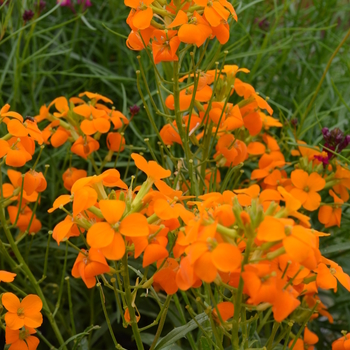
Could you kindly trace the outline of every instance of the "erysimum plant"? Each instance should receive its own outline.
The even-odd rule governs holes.
[[[35,118],[26,120],[7,105],[0,110],[3,136],[0,140],[1,176],[1,205],[0,218],[7,243],[1,242],[0,248],[9,266],[25,276],[38,296],[28,294],[13,284],[13,288],[24,297],[21,302],[13,293],[2,294],[2,303],[7,312],[4,317],[7,343],[13,348],[36,349],[39,341],[32,335],[42,322],[41,307],[55,335],[54,341],[38,333],[47,346],[65,348],[83,346],[93,327],[77,331],[69,279],[65,275],[68,247],[76,258],[70,274],[85,288],[97,291],[105,321],[115,348],[125,349],[114,328],[118,314],[124,327],[131,328],[137,349],[163,350],[181,340],[181,348],[204,349],[313,349],[319,340],[313,330],[313,320],[319,317],[334,320],[319,296],[320,289],[337,291],[339,284],[350,292],[350,278],[337,263],[321,255],[319,239],[329,234],[312,227],[311,215],[318,212],[318,221],[326,227],[341,226],[342,209],[349,199],[350,172],[340,153],[350,142],[340,129],[323,129],[324,147],[320,149],[308,145],[294,135],[295,149],[288,155],[278,139],[283,124],[276,118],[268,99],[261,96],[245,79],[250,70],[225,62],[226,50],[222,62],[205,60],[213,41],[219,41],[219,50],[229,40],[230,28],[238,19],[232,4],[225,0],[159,0],[141,1],[125,0],[125,5],[131,9],[127,21],[131,31],[126,43],[129,49],[143,52],[138,57],[137,84],[146,114],[158,140],[159,149],[153,149],[145,138],[152,160],[148,160],[125,141],[124,135],[139,109],[130,108],[130,119],[112,107],[114,101],[97,93],[84,92],[72,98],[58,97],[47,106],[43,106]],[[35,214],[47,185],[44,173],[36,171],[40,155],[25,174],[13,169],[24,167],[34,156],[35,143],[56,148],[70,144],[69,167],[63,174],[62,183],[67,192],[57,197],[46,215],[64,214],[49,234],[42,278],[38,281],[29,268],[18,245],[26,235],[38,232],[42,226]],[[41,283],[45,281],[51,235],[58,245],[65,245],[64,269],[58,302],[54,308],[47,302]],[[55,318],[61,311],[62,284],[67,279],[70,336],[65,340]],[[129,152],[127,173],[132,160],[137,168],[129,183],[122,177],[118,164],[120,152]],[[142,325],[142,304],[148,298],[159,311],[151,323]],[[157,97],[153,96],[145,72],[146,64],[153,67]],[[345,335],[333,344],[333,349],[347,349],[349,338]],[[173,311],[177,314],[176,327],[170,331],[165,326]],[[90,171],[72,166],[78,157],[89,165]],[[4,270],[0,275],[3,281],[11,283],[15,275]],[[107,294],[113,294],[117,317],[113,315]]]

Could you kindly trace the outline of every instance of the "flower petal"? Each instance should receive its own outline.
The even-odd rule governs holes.
[[[157,261],[161,259],[167,258],[169,254],[166,248],[158,244],[151,244],[146,247],[143,258],[143,267],[144,267],[148,266]]]
[[[18,297],[14,294],[12,293],[7,292],[9,293],[4,293],[2,296],[2,304],[8,312],[17,313],[18,308],[20,308],[20,301]]]
[[[117,223],[119,221],[123,214],[126,206],[125,202],[118,200],[100,200],[99,202],[100,208],[104,217],[108,223],[113,224]]]
[[[113,240],[115,233],[115,232],[111,227],[109,223],[103,222],[99,222],[97,223],[96,223],[88,230],[87,235],[87,241],[90,246],[94,248],[100,248],[108,246]]]
[[[242,258],[240,250],[236,247],[228,243],[220,243],[212,252],[212,261],[215,266],[219,271],[226,272],[231,272],[235,270],[240,266]]]
[[[101,249],[101,251],[106,258],[110,260],[119,260],[124,256],[125,252],[125,243],[123,238],[117,231],[114,235],[112,242],[107,246]]]
[[[147,220],[142,214],[137,213],[133,213],[124,218],[121,223],[119,229],[120,233],[126,236],[133,237],[147,236],[149,233],[149,228]]]

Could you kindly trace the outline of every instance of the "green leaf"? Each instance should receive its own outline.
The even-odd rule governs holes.
[[[327,247],[321,248],[320,250],[323,256],[324,255],[330,255],[335,253],[340,254],[345,252],[346,251],[350,250],[350,242],[345,242],[343,243],[342,243],[334,245]]]
[[[88,334],[92,331],[100,328],[101,327],[97,325],[95,326],[90,326],[85,329],[84,332],[77,334],[73,336],[67,340],[66,339],[65,343],[61,345],[61,347],[57,350],[60,350],[64,348],[65,346],[66,345],[75,340],[77,340],[75,347],[76,349],[77,344],[79,344],[81,339],[86,335],[90,335]]]
[[[212,348],[207,339],[203,336],[202,336],[200,340],[200,342],[201,350],[212,350]]]
[[[184,337],[190,332],[197,328],[198,324],[202,324],[204,322],[208,320],[208,318],[207,314],[203,312],[195,317],[195,320],[192,320],[185,325],[178,327],[174,329],[159,341],[154,349],[157,350],[163,349],[167,346],[173,344],[178,340]]]

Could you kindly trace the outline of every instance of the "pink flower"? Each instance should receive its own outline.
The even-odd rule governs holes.
[[[71,0],[57,0],[57,3],[60,3],[61,6],[68,6],[68,7],[72,6],[72,4]]]

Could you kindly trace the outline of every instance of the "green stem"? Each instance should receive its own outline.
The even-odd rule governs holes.
[[[130,287],[129,273],[128,266],[128,257],[126,253],[123,258],[124,271],[123,271],[125,294],[125,299],[129,312],[131,321],[131,325],[137,347],[138,350],[144,350],[144,348],[143,344],[137,323],[134,307],[132,305],[132,297]]]
[[[65,279],[67,283],[67,289],[69,308],[70,318],[71,322],[72,332],[73,334],[71,335],[76,335],[76,330],[74,318],[72,299],[71,294],[70,282],[70,278],[68,275]]]
[[[155,347],[157,343],[163,329],[167,314],[170,302],[172,298],[172,295],[168,295],[162,309],[162,314],[158,328],[154,339],[150,348],[150,350],[154,350]]]
[[[273,348],[273,342],[276,335],[277,331],[280,326],[280,323],[279,323],[275,321],[273,327],[272,332],[269,339],[266,348],[267,346],[267,350],[272,350]]]
[[[185,130],[182,124],[182,114],[180,106],[180,100],[179,77],[179,65],[176,60],[173,65],[174,73],[174,99],[175,115],[175,119],[176,123],[183,146],[185,154],[186,163],[189,173],[189,177],[191,185],[190,189],[192,195],[199,196],[198,187],[194,185],[197,183],[194,175],[193,168],[193,160],[191,157],[191,152],[190,152],[188,136],[185,132]],[[192,92],[195,93],[195,91]]]
[[[105,300],[103,292],[101,283],[99,281],[96,285],[99,289],[100,293],[101,303],[105,317],[108,327],[109,331],[116,349],[122,349],[124,348],[120,345],[118,343],[115,337],[111,323],[107,312],[105,304]]]
[[[241,312],[241,307],[243,291],[244,282],[242,276],[240,276],[240,278],[237,292],[236,296],[236,300],[234,302],[234,315],[232,325],[232,337],[231,339],[232,343],[232,347],[234,350],[238,350],[240,349],[239,344],[239,320]],[[242,273],[244,270],[244,266],[248,263],[251,247],[253,242],[252,239],[248,239],[241,270]]]

